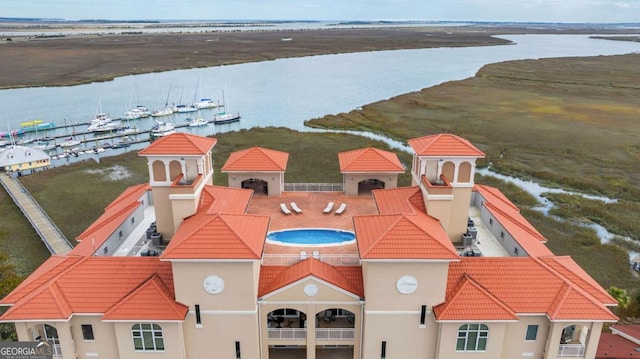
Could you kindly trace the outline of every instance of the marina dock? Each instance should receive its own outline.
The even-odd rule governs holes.
[[[3,172],[0,176],[0,182],[7,192],[11,197],[31,224],[40,237],[43,242],[52,255],[60,255],[68,253],[73,247],[69,241],[39,205],[17,179]]]

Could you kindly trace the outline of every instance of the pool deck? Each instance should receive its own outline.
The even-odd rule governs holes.
[[[340,192],[286,192],[278,197],[272,197],[261,195],[254,195],[247,211],[248,214],[267,215],[271,217],[269,231],[296,228],[332,228],[354,231],[352,216],[378,214],[375,204],[371,195],[347,196]],[[340,245],[300,246],[282,245],[266,242],[264,250],[264,254],[298,254],[302,251],[308,252],[317,251],[321,254],[357,254],[357,247],[355,243]],[[334,213],[342,202],[347,204],[346,210],[340,215]],[[333,211],[327,214],[322,213],[329,202],[334,202]],[[302,211],[299,215],[293,211],[290,204],[294,201]],[[292,213],[284,214],[280,207],[280,203],[285,203]]]

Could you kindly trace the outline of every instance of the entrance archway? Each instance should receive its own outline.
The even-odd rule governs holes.
[[[370,179],[367,179],[359,182],[358,185],[358,194],[361,195],[365,195],[370,194],[371,191],[375,189],[384,189],[385,187],[385,182],[374,178]]]
[[[268,182],[261,179],[255,178],[251,178],[241,182],[241,187],[247,189],[253,189],[254,191],[254,195],[259,194],[268,195],[269,188],[268,187]]]

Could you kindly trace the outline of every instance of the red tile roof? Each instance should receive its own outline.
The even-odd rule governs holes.
[[[617,317],[610,312],[601,301],[594,297],[558,272],[550,268],[539,260],[532,257],[466,257],[457,262],[450,262],[446,296],[447,300],[455,295],[461,280],[467,276],[502,303],[517,314],[545,314],[552,320],[591,320],[616,321]]]
[[[388,189],[378,189],[371,192],[377,207],[380,214],[418,213],[426,213],[426,209],[422,193],[419,187],[400,187],[402,188]]]
[[[259,147],[253,147],[231,153],[221,170],[223,172],[245,172],[249,171],[266,172],[284,172],[287,166],[289,154],[285,152],[278,151]]]
[[[396,173],[404,173],[405,169],[395,153],[386,151],[371,147],[343,152],[338,153],[339,164],[341,172],[372,173],[379,173],[383,172]]]
[[[437,134],[408,140],[408,143],[417,155],[422,156],[441,156],[452,157],[456,156],[481,158],[486,155],[467,140],[458,136],[451,134]]]
[[[632,340],[640,346],[640,325],[628,324],[617,324],[610,327],[613,334],[625,335],[629,337],[634,339]]]
[[[197,214],[183,221],[161,256],[162,259],[261,259],[263,248],[269,225],[270,217],[266,216],[231,214]]]
[[[149,184],[139,184],[141,185],[132,186],[128,188],[105,208],[105,212],[75,239],[80,242],[86,241],[81,243],[73,249],[72,253],[80,255],[90,255],[94,253],[95,249],[102,245],[119,227],[125,219],[133,213],[141,204],[140,199],[146,191],[150,190]]]
[[[209,137],[206,137],[180,132],[162,137],[156,140],[144,149],[137,153],[142,156],[153,155],[205,155],[216,145],[217,139]]]
[[[154,274],[164,283],[165,295],[169,298],[174,298],[171,263],[162,262],[156,257],[100,257],[96,256],[78,257],[69,255],[63,263],[62,270],[57,270],[57,273],[36,271],[26,280],[27,284],[19,287],[3,300],[3,304],[13,304],[0,318],[0,321],[17,321],[33,319],[66,320],[71,314],[94,313],[105,313],[115,304],[120,302]],[[152,301],[148,303],[149,311],[163,310],[164,302]],[[36,287],[35,283],[43,283]]]
[[[171,291],[160,278],[158,275],[154,274],[151,277],[113,306],[103,315],[102,320],[132,320],[151,321],[174,320],[184,320],[188,312],[188,307],[174,301],[173,296],[170,295]]]
[[[218,213],[237,214],[242,214],[246,212],[253,194],[253,190],[223,187],[219,186],[208,186],[207,184],[202,192],[198,208],[199,211],[203,211],[210,214]]]
[[[258,297],[262,297],[286,286],[309,277],[313,277],[329,283],[336,286],[361,298],[364,298],[364,293],[361,267],[357,266],[338,266],[334,267],[328,264],[314,258],[309,258],[288,267],[278,266],[263,266],[261,269]]]
[[[600,334],[600,339],[595,358],[598,359],[620,359],[637,358],[639,355],[637,349],[639,345],[630,341],[619,335],[604,332]]]
[[[475,188],[482,196],[485,200],[484,205],[490,213],[494,215],[498,221],[505,229],[520,245],[530,256],[538,257],[545,256],[552,256],[553,254],[544,244],[548,240],[520,214],[520,210],[512,203],[498,190],[492,187],[481,185],[476,185]]]
[[[388,215],[381,215],[359,216],[353,218],[359,253],[362,259],[408,259],[459,260],[459,256],[441,225],[437,220],[425,214],[392,214]]]
[[[473,280],[471,277],[464,274],[453,291],[447,293],[446,302],[432,308],[437,319],[441,321],[446,320],[451,320],[455,321],[460,320],[491,320],[514,321],[519,320],[515,312],[497,298]]]

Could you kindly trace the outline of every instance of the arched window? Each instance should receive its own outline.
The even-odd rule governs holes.
[[[442,175],[444,175],[449,182],[454,182],[455,180],[454,176],[455,168],[455,164],[452,162],[445,162],[442,167]],[[439,180],[439,179],[440,178],[436,179]]]
[[[164,342],[162,328],[156,324],[144,324],[134,324],[132,327],[132,335],[135,351],[164,351]]]
[[[485,351],[488,338],[489,331],[487,326],[483,324],[465,324],[458,329],[457,338],[456,351]]]
[[[154,161],[152,165],[153,175],[153,180],[157,182],[162,182],[166,181],[166,173],[165,166],[164,162],[157,160],[155,161]]]

